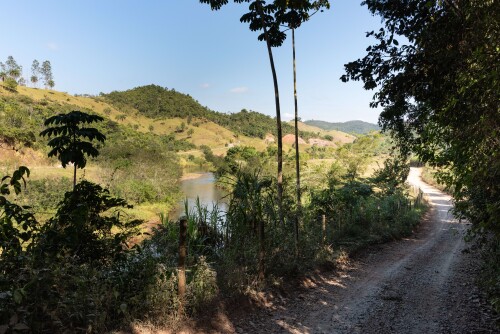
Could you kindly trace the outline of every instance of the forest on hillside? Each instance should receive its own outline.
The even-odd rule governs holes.
[[[344,132],[352,134],[366,134],[372,131],[378,131],[381,129],[378,125],[362,121],[357,120],[344,122],[329,122],[317,120],[308,120],[303,123],[310,125],[326,130],[335,130]]]
[[[233,113],[223,113],[214,111],[201,105],[189,95],[178,92],[174,89],[165,88],[155,85],[148,85],[121,92],[115,91],[108,94],[102,94],[100,97],[126,113],[130,113],[136,110],[148,117],[158,119],[174,118],[175,117],[187,119],[187,124],[191,124],[193,118],[204,119],[208,120],[227,128],[238,134],[264,139],[267,134],[277,135],[276,124],[276,120],[271,117],[261,113],[244,109],[239,112]],[[294,133],[294,129],[291,125],[282,122],[283,134],[290,134]],[[315,135],[309,132],[301,131],[300,136],[306,139],[310,138]]]

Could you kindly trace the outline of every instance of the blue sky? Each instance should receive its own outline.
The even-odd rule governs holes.
[[[220,112],[236,112],[244,108],[274,116],[275,112],[272,78],[265,43],[257,41],[257,33],[249,30],[247,25],[238,22],[247,5],[231,4],[216,12],[194,0],[70,0],[17,0],[2,2],[2,18],[0,22],[0,61],[5,61],[10,54],[23,66],[23,75],[29,79],[32,59],[51,61],[57,90],[73,93],[95,94],[117,90],[124,90],[151,83],[189,94],[203,105]],[[343,64],[363,56],[370,42],[364,32],[380,28],[380,19],[371,15],[366,8],[360,6],[360,0],[332,0],[332,9],[316,15],[296,32],[299,115],[302,119],[317,119],[335,122],[357,119],[376,122],[380,111],[368,108],[373,92],[365,92],[360,83],[343,83],[338,79],[343,73]],[[278,73],[283,119],[290,119],[293,112],[292,52],[291,34],[282,47],[273,49]]]

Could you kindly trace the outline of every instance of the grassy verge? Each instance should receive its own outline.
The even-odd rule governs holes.
[[[421,176],[423,181],[444,192],[449,193],[450,193],[449,187],[448,189],[446,185],[445,185],[439,182],[439,181],[436,176],[437,171],[433,168],[426,166],[422,167],[422,172]]]

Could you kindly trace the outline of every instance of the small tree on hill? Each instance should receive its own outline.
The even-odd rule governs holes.
[[[6,72],[7,76],[13,79],[17,82],[22,75],[22,66],[18,65],[14,58],[11,56],[9,56],[5,64],[6,66]]]
[[[50,61],[47,60],[42,63],[41,72],[43,79],[45,87],[48,87],[53,88],[55,84],[54,83],[53,78],[52,69]]]
[[[4,80],[4,88],[12,92],[16,92],[17,91],[17,87],[18,85],[16,80],[12,78],[8,77]]]
[[[33,64],[31,64],[31,75],[30,80],[33,85],[33,87],[36,87],[37,82],[38,83],[40,72],[40,64],[37,59],[33,60]]]
[[[6,65],[4,63],[0,62],[0,79],[1,81],[5,81],[5,80],[7,76]]]
[[[103,118],[97,115],[92,115],[79,111],[72,111],[66,114],[61,114],[48,118],[44,123],[45,126],[52,126],[41,132],[40,136],[54,137],[47,144],[53,149],[48,153],[48,157],[57,156],[64,168],[70,163],[73,163],[74,169],[73,185],[75,188],[76,182],[76,172],[77,168],[85,168],[87,160],[85,156],[97,157],[100,153],[93,145],[92,141],[96,140],[102,143],[105,141],[106,137],[96,129],[83,126],[86,124],[103,121]]]

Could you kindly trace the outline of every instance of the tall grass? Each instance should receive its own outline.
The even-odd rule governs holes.
[[[187,256],[186,260],[187,286],[185,308],[187,314],[193,316],[220,295],[227,296],[243,294],[276,284],[323,264],[334,264],[339,255],[358,250],[367,245],[397,238],[411,233],[425,207],[421,194],[401,186],[389,188],[369,180],[347,178],[331,175],[324,189],[310,190],[310,200],[304,204],[304,216],[299,228],[299,252],[295,252],[294,223],[296,211],[293,195],[293,185],[285,182],[284,207],[286,213],[284,224],[278,222],[275,180],[256,170],[240,169],[234,172],[229,182],[232,188],[227,212],[223,212],[219,206],[205,207],[198,200],[191,210],[186,200],[184,216],[187,220]],[[48,259],[34,267],[25,261],[18,272],[9,276],[14,279],[8,304],[0,297],[0,321],[7,322],[15,315],[34,332],[105,332],[132,324],[138,321],[156,326],[174,326],[179,317],[177,289],[178,277],[179,221],[170,220],[167,214],[159,214],[160,223],[145,240],[119,260],[107,263],[99,268],[77,263],[66,258]],[[325,215],[325,230],[321,223]]]

